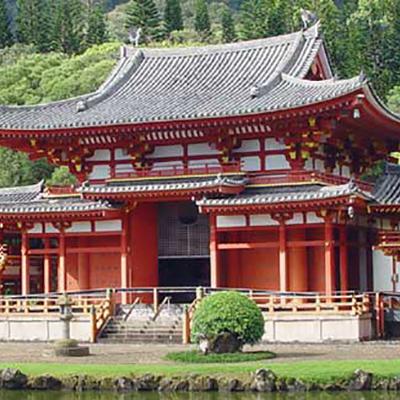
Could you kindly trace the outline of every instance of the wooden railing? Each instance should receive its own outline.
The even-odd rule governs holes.
[[[240,172],[241,168],[240,162],[231,162],[223,165],[219,164],[209,164],[201,166],[195,166],[191,167],[187,166],[170,166],[156,169],[149,167],[142,168],[131,172],[114,172],[111,177],[111,180],[126,179],[133,179],[149,177],[171,177],[191,175],[215,175],[221,173],[233,173]]]
[[[95,343],[99,335],[106,325],[110,319],[114,314],[114,307],[111,293],[106,299],[105,298],[97,308],[92,304],[91,311],[91,342]]]
[[[288,313],[308,313],[327,314],[332,313],[337,314],[344,313],[352,315],[362,315],[371,312],[371,305],[370,296],[366,294],[357,295],[357,294],[319,295],[295,295],[297,296],[285,295],[278,296],[274,295],[260,295],[254,294],[249,297],[254,300],[263,312],[270,314],[279,313],[279,314]]]
[[[51,315],[60,313],[59,297],[46,297],[42,298],[34,297],[20,298],[8,297],[0,298],[0,314],[9,315],[15,314],[30,315]],[[99,308],[102,304],[105,298],[91,297],[78,296],[76,297],[69,297],[70,305],[70,311],[75,315],[79,315],[83,314],[90,315],[92,307]]]

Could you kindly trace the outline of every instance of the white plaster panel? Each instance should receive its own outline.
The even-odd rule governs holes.
[[[287,226],[288,225],[301,224],[303,223],[303,214],[299,213],[295,213],[292,219],[286,221]]]
[[[110,166],[106,165],[95,165],[93,168],[93,169],[89,176],[89,179],[105,179],[109,178],[111,174],[110,171]]]
[[[131,173],[135,171],[133,165],[129,163],[125,164],[116,164],[115,169],[116,173]]]
[[[315,169],[313,167],[313,162],[311,158],[309,158],[305,161],[304,168],[307,170],[311,170]]]
[[[70,226],[67,230],[66,228],[66,232],[70,233],[81,232],[91,232],[91,222],[89,221],[81,221],[77,222],[72,222],[71,227]]]
[[[265,150],[284,150],[286,149],[286,145],[282,142],[280,142],[277,140],[273,138],[267,138],[265,141]]]
[[[118,160],[129,160],[131,158],[129,154],[127,153],[126,149],[115,149],[115,159]]]
[[[322,172],[325,172],[325,168],[323,160],[319,159],[315,159],[315,170]]]
[[[167,162],[155,162],[153,165],[152,169],[155,170],[159,170],[170,169],[174,167],[184,168],[183,167],[183,162],[181,161],[171,161]]]
[[[54,227],[51,223],[46,223],[45,226],[45,232],[48,233],[57,233],[60,231]]]
[[[234,149],[234,152],[244,152],[259,151],[260,149],[260,141],[256,139],[252,139],[254,140],[243,140],[240,147],[236,149]]]
[[[378,250],[373,250],[373,275],[374,291],[392,291],[393,287],[392,282],[392,257],[385,255],[382,251]]]
[[[172,157],[183,156],[184,150],[182,145],[170,145],[166,146],[155,146],[154,151],[146,157],[149,158],[155,158]]]
[[[204,167],[208,165],[209,166],[219,166],[219,160],[217,159],[208,159],[204,160],[189,160],[188,166],[191,167]]]
[[[241,157],[242,168],[240,168],[244,171],[260,171],[261,167],[260,157],[256,156],[251,156],[249,157]]]
[[[212,155],[217,154],[219,153],[217,149],[214,149],[210,147],[209,143],[198,143],[196,144],[189,144],[188,147],[188,155]]]
[[[121,231],[122,229],[122,221],[120,220],[109,220],[107,221],[95,221],[95,231],[99,232],[116,231]]]
[[[43,227],[42,223],[35,223],[33,227],[34,228],[29,229],[28,232],[29,233],[43,233]]]
[[[95,150],[94,155],[91,157],[87,159],[90,161],[107,161],[111,160],[111,154],[110,150],[104,149],[97,149],[99,150]]]
[[[319,217],[315,212],[308,212],[306,215],[306,220],[308,224],[321,223],[325,222],[324,221],[323,218]]]
[[[285,156],[283,155],[275,154],[277,155],[269,155],[265,157],[265,166],[266,170],[275,170],[286,169],[290,169],[290,165]]]
[[[238,215],[236,216],[217,216],[217,227],[241,227],[246,226],[246,217],[243,215]]]
[[[341,175],[345,177],[349,177],[349,178],[351,177],[350,168],[347,166],[342,166],[341,171]]]
[[[336,165],[333,171],[333,174],[336,175],[340,175],[340,167],[337,165]]]
[[[275,226],[279,225],[278,221],[272,219],[270,214],[259,214],[255,215],[251,215],[249,219],[250,225],[253,226]]]
[[[391,230],[391,224],[389,219],[384,219],[382,222],[382,228],[386,230]]]

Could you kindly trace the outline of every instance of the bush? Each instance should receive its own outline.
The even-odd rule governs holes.
[[[252,352],[235,353],[221,354],[209,354],[205,355],[194,350],[194,351],[175,352],[169,353],[165,356],[166,360],[185,363],[228,363],[249,362],[260,361],[273,358],[276,356],[274,353],[266,351]]]
[[[213,294],[202,300],[194,314],[192,330],[192,340],[198,344],[201,337],[212,338],[223,332],[228,332],[233,334],[239,339],[242,344],[255,344],[262,338],[264,331],[264,319],[262,314],[256,303],[244,295],[234,291],[230,292],[221,292]]]

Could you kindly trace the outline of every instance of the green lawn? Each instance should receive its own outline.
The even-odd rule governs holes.
[[[73,364],[38,363],[0,363],[0,369],[7,367],[19,368],[25,373],[29,375],[51,374],[55,376],[62,376],[72,374],[86,374],[98,377],[150,373],[164,375],[207,374],[212,375],[234,375],[242,378],[258,368],[271,368],[278,376],[298,378],[308,381],[327,382],[349,376],[355,369],[360,368],[380,376],[400,376],[400,359],[398,360],[377,360],[369,361],[365,360],[349,361],[308,361],[287,363],[283,362],[268,363],[268,361],[262,362],[218,364],[187,364],[157,365],[153,364],[121,365]]]

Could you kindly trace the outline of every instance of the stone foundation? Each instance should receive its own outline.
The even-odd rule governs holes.
[[[22,316],[16,316],[0,317],[0,341],[51,341],[58,340],[63,338],[63,326],[64,322],[57,317],[53,316]],[[74,317],[70,324],[70,332],[71,338],[83,342],[89,342],[91,339],[91,325],[89,317]]]
[[[319,343],[329,341],[356,341],[369,340],[373,338],[372,319],[370,314],[366,314],[362,316],[357,316],[334,314],[304,314],[306,313],[278,314],[271,316],[271,314],[265,315],[265,333],[262,340],[266,342],[290,342]]]

